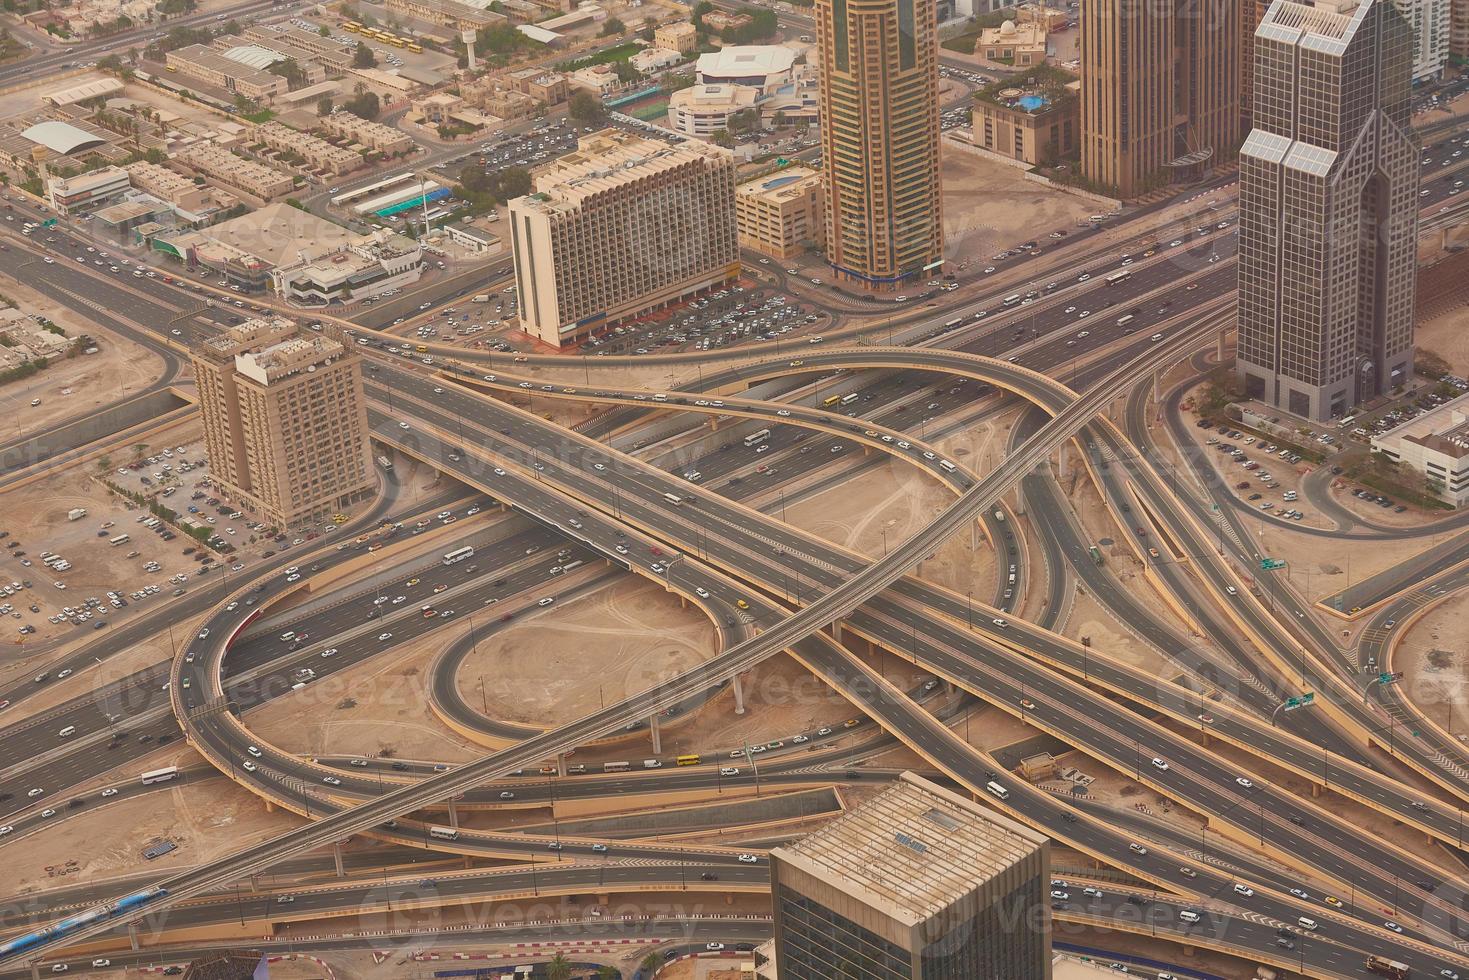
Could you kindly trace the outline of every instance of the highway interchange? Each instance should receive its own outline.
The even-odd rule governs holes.
[[[73,707],[81,734],[112,739],[114,704],[163,733],[183,728],[202,755],[267,798],[317,819],[302,831],[170,879],[171,900],[184,899],[356,831],[422,847],[425,823],[386,821],[465,792],[461,806],[496,806],[513,770],[536,768],[590,740],[690,704],[783,648],[949,778],[981,795],[997,766],[852,653],[852,638],[863,637],[1104,760],[1219,821],[1221,835],[1250,838],[1355,890],[1358,899],[1333,910],[1250,865],[1215,867],[1207,848],[1157,834],[1139,854],[1137,830],[1009,780],[1007,808],[1061,840],[1211,911],[1192,936],[1309,967],[1316,976],[1362,976],[1361,951],[1390,948],[1425,969],[1465,969],[1460,881],[1382,841],[1364,850],[1357,828],[1263,779],[1241,788],[1241,773],[1178,730],[1209,711],[1209,734],[1367,801],[1451,845],[1463,843],[1458,745],[1411,746],[1404,759],[1456,799],[1448,805],[1373,769],[1352,704],[1263,724],[1299,680],[1330,691],[1336,643],[1311,616],[1276,616],[1252,598],[1227,592],[1241,583],[1202,501],[1174,492],[1149,465],[1134,409],[1117,426],[1094,418],[1123,391],[1212,342],[1227,320],[1209,313],[1233,285],[1229,222],[1189,236],[1188,259],[1174,262],[1164,244],[1118,288],[1074,281],[1085,271],[1093,279],[1117,267],[1117,256],[1037,279],[1036,302],[1006,313],[996,299],[928,315],[905,333],[941,342],[931,354],[896,346],[805,350],[703,373],[703,388],[751,388],[741,405],[698,406],[714,397],[652,393],[537,379],[538,359],[516,374],[487,358],[461,381],[369,351],[375,437],[488,494],[456,502],[458,509],[504,500],[528,517],[492,546],[508,557],[471,573],[434,566],[432,553],[400,570],[466,613],[492,598],[517,615],[555,615],[534,605],[548,587],[546,554],[562,543],[659,580],[706,610],[721,631],[721,651],[705,667],[565,727],[539,732],[481,762],[442,772],[306,762],[260,742],[237,714],[286,688],[284,678],[308,663],[322,673],[381,655],[380,630],[400,642],[442,624],[417,614],[416,597],[360,628],[382,588],[362,588],[290,624],[313,635],[310,647],[288,654],[274,639],[276,622],[227,646],[255,600],[261,609],[294,591],[278,570],[298,559],[283,558],[187,596],[188,614],[210,610],[208,641],[191,642],[175,661]],[[1006,597],[959,597],[907,575],[940,541],[980,520],[990,542],[1007,540],[994,511],[1004,492],[1026,480],[1028,506],[1060,519],[1063,503],[1038,465],[1075,436],[1087,450],[1071,455],[1103,488],[1127,539],[1133,506],[1178,556],[1151,569],[1166,591],[1196,598],[1197,625],[1228,657],[1217,663],[1203,650],[1176,651],[1187,673],[1216,681],[1249,676],[1217,704],[1181,685],[1164,684],[1018,618],[999,624]],[[957,501],[931,529],[878,560],[856,555],[783,525],[770,498],[806,454],[858,473],[859,446],[898,456],[953,489]],[[103,291],[107,309],[135,324],[184,324],[187,335],[147,340],[180,351],[210,326],[193,298],[154,280],[120,283],[69,262],[31,263],[38,286],[69,306]],[[768,422],[776,433],[759,464],[739,447],[679,461],[673,474],[623,452],[648,411],[701,411]],[[948,472],[922,453],[949,414],[999,388],[1019,391],[1055,417],[1037,416],[998,464]],[[525,859],[602,858],[601,869],[556,867],[567,888],[585,891],[594,872],[669,883],[668,873],[613,865],[598,841],[467,833],[447,849]],[[759,883],[765,868],[740,864],[733,850],[617,844],[616,861],[644,860]],[[513,407],[528,398],[588,398],[608,408],[609,446]],[[631,793],[663,785],[706,786],[723,778],[707,766],[688,772],[566,778],[550,792]],[[1063,518],[1047,547],[1117,609],[1142,612],[1087,560]],[[5,792],[51,779],[57,793],[106,767],[76,751],[5,780]],[[7,731],[6,762],[44,757],[55,712]],[[1331,925],[1291,950],[1274,946],[1274,932],[1307,910]],[[293,902],[286,919],[345,907],[346,888]],[[826,393],[861,391],[855,418],[820,408]],[[1158,647],[1177,648],[1177,632],[1144,616],[1135,622]],[[1084,911],[1119,925],[1139,906],[1115,900]],[[1054,589],[1063,570],[1052,560],[1035,569],[1016,551],[1024,572]],[[356,557],[351,549],[311,554],[311,575]],[[439,889],[483,898],[485,887],[469,876]],[[245,743],[263,749],[256,774],[242,772]],[[107,766],[125,758],[141,729],[131,728]],[[775,766],[768,775],[800,784],[812,775]],[[1298,647],[1310,644],[1312,662],[1293,680]],[[1136,328],[1126,335],[1111,322],[1136,308]],[[177,914],[208,916],[211,902],[201,898]],[[678,562],[652,562],[653,548],[674,549]],[[343,538],[389,514],[384,503]],[[1402,936],[1381,928],[1389,915],[1403,920]],[[1178,925],[1167,908],[1148,929]],[[1256,883],[1248,900],[1233,890],[1241,879]],[[834,751],[830,771],[845,773],[843,750]],[[692,468],[705,474],[696,486],[677,476]],[[1148,769],[1153,754],[1168,756],[1169,769]],[[1084,720],[1071,708],[1081,698],[1092,707]],[[814,631],[837,619],[838,638]],[[512,871],[496,887],[513,892]]]

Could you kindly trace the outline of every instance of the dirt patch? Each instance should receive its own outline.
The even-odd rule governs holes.
[[[1469,307],[1459,304],[1442,314],[1422,321],[1417,325],[1416,344],[1420,350],[1430,351],[1440,356],[1449,363],[1454,374],[1462,377],[1469,376]]]
[[[1456,734],[1469,731],[1469,655],[1469,624],[1469,594],[1459,593],[1434,606],[1398,637],[1392,658],[1392,669],[1404,671],[1404,676],[1399,683],[1400,693],[1433,720]]]
[[[962,261],[982,262],[990,255],[1032,239],[1042,230],[1074,228],[1098,209],[1096,203],[1025,178],[1023,170],[944,143],[942,156],[941,179],[947,253]]]
[[[697,609],[681,609],[679,600],[654,583],[630,575],[588,597],[558,606],[483,639],[465,661],[456,682],[466,703],[482,706],[491,717],[523,724],[546,725],[556,718],[573,718],[638,692],[711,658],[715,649],[715,628]]]
[[[184,784],[91,810],[23,839],[24,843],[4,848],[11,894],[18,895],[145,870],[162,875],[235,851],[284,832],[300,824],[296,818],[278,811],[271,815],[251,792],[218,778],[201,784]],[[176,843],[176,850],[150,862],[141,855],[143,848],[162,838]]]

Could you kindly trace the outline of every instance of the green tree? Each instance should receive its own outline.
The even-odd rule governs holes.
[[[579,90],[571,95],[568,106],[569,115],[575,121],[583,125],[592,125],[602,123],[606,118],[606,110],[600,99],[585,90]]]
[[[639,968],[643,972],[649,974],[656,970],[663,965],[663,957],[656,953],[648,953],[641,962]]]
[[[618,61],[611,64],[611,68],[620,81],[626,84],[638,81],[643,77],[641,72],[631,64],[625,61]]]
[[[379,115],[381,108],[379,97],[374,93],[359,85],[356,92],[352,98],[343,103],[342,108],[364,119],[373,120]]]
[[[377,67],[377,58],[371,48],[363,42],[359,41],[353,54],[352,67],[360,69]]]
[[[288,57],[267,67],[267,71],[286,79],[289,89],[293,90],[303,87],[306,83],[306,72],[294,58]]]
[[[319,27],[318,32],[321,37],[330,37],[332,33],[331,28],[324,24]]]
[[[604,23],[600,33],[604,37],[620,35],[626,32],[626,25],[622,20],[616,17],[610,17]]]
[[[721,129],[714,132],[710,135],[710,141],[719,146],[726,147],[732,147],[734,141],[729,132],[725,129]]]
[[[319,99],[317,103],[317,111],[319,116],[327,116],[334,110],[334,104],[332,98],[328,95]]]
[[[550,980],[570,980],[572,966],[563,954],[558,952],[547,965],[547,975]]]

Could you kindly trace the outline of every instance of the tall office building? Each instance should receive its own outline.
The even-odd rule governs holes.
[[[1413,57],[1412,76],[1414,82],[1435,80],[1442,76],[1450,55],[1452,28],[1452,0],[1394,0],[1413,31]]]
[[[1240,4],[1253,0],[1219,0],[1202,4],[1186,0],[1082,0],[1080,20],[1082,168],[1085,178],[1128,199],[1179,177],[1193,177],[1218,162],[1232,160],[1240,139],[1241,25]]]
[[[826,255],[836,277],[875,290],[899,289],[907,281],[931,276],[943,257],[943,231],[941,211],[936,7],[930,0],[816,0],[818,48],[821,61],[820,110],[827,198]]]
[[[320,520],[375,491],[376,481],[370,463],[367,414],[359,356],[336,341],[313,334],[300,334],[288,319],[250,319],[199,345],[193,358],[212,479],[222,493],[282,528],[307,520]]]
[[[1469,58],[1469,0],[1450,0],[1450,54],[1459,58]]]
[[[1255,36],[1254,128],[1241,150],[1239,211],[1238,372],[1246,393],[1303,418],[1332,418],[1410,378],[1412,365],[1420,163],[1410,119],[1412,29],[1392,0],[1319,0],[1314,4],[1275,0]]]
[[[611,128],[582,138],[577,150],[534,172],[535,192],[508,203],[522,329],[548,344],[560,348],[586,338],[591,332],[733,280],[740,270],[735,211],[736,164],[729,151],[695,140],[676,145]]]
[[[907,773],[875,797],[798,842],[771,852],[776,972],[793,980],[974,980],[1050,980],[1049,839],[1035,831],[911,773]]]

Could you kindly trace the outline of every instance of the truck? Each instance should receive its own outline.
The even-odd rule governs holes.
[[[1367,955],[1365,967],[1368,972],[1395,980],[1407,980],[1410,975],[1410,968],[1407,964],[1374,954]]]
[[[472,297],[472,302],[477,303],[488,303],[490,299],[490,294],[477,294]]]
[[[87,516],[88,511],[84,508],[74,508],[68,511],[67,517],[69,521],[77,521]]]

